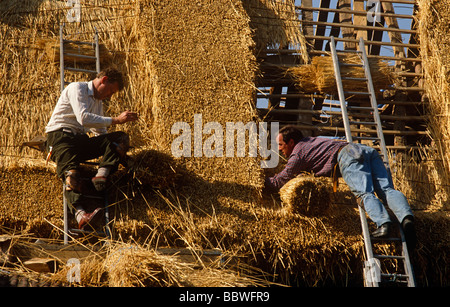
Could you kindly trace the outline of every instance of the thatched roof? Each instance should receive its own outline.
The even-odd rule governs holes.
[[[66,32],[72,39],[91,40],[96,27],[100,34],[100,40],[111,56],[109,63],[119,67],[127,76],[127,85],[124,91],[110,101],[107,110],[108,114],[116,114],[126,108],[139,111],[141,120],[121,127],[130,134],[136,164],[132,170],[121,169],[114,175],[110,198],[114,235],[123,241],[152,246],[164,245],[203,248],[218,248],[237,257],[241,261],[269,273],[270,279],[288,284],[315,285],[362,285],[362,266],[363,260],[361,234],[356,206],[345,186],[341,185],[344,203],[335,200],[318,216],[289,211],[276,195],[262,197],[262,171],[257,157],[196,157],[174,158],[171,152],[171,143],[176,136],[171,133],[172,124],[182,121],[193,127],[194,114],[202,114],[203,122],[216,122],[224,126],[226,122],[257,122],[254,106],[254,80],[258,69],[253,51],[264,28],[255,32],[255,25],[261,23],[246,5],[253,2],[236,0],[202,1],[106,0],[99,6],[83,6],[82,24],[66,24]],[[57,42],[60,22],[68,11],[63,2],[49,1],[4,2],[0,4],[0,55],[3,60],[0,64],[0,109],[4,113],[0,116],[2,153],[0,166],[0,225],[10,231],[19,230],[39,236],[61,239],[62,207],[61,183],[54,172],[53,165],[45,166],[41,154],[27,149],[19,152],[19,145],[43,131],[59,95],[59,65],[39,42],[46,40]],[[422,245],[416,256],[419,266],[415,273],[423,277],[430,270],[434,272],[433,279],[448,285],[448,279],[439,268],[448,263],[448,241],[429,241],[428,237],[448,232],[448,213],[436,210],[429,214],[428,209],[412,204],[417,209],[419,238]],[[71,80],[86,80],[87,76],[82,74],[67,74]],[[140,249],[136,259],[152,259]],[[275,1],[256,1],[267,7]],[[269,15],[276,16],[281,12],[273,11]],[[285,44],[289,41],[262,44]],[[290,1],[280,1],[284,6]],[[285,38],[291,35],[281,34]]]

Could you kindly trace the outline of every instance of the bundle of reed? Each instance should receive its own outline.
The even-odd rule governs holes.
[[[307,64],[288,68],[287,71],[287,75],[291,77],[294,81],[296,86],[300,91],[308,93],[312,93],[319,92],[317,81],[317,69],[315,65],[310,64]]]
[[[84,57],[78,57],[74,55],[91,56],[95,56],[95,47],[94,40],[92,39],[88,41],[93,43],[90,45],[82,44],[84,45],[77,44],[73,42],[66,42],[64,45],[64,61],[83,65],[95,65],[95,59],[92,59]],[[37,38],[35,44],[44,50],[50,60],[55,63],[59,63],[60,59],[60,43],[58,39],[41,37]],[[99,49],[101,64],[101,66],[106,66],[112,62],[112,55],[104,43],[99,43]]]
[[[296,84],[302,91],[310,93],[318,92],[333,95],[337,95],[337,89],[333,61],[331,56],[318,56],[311,59],[311,64],[294,67],[287,69],[287,74],[290,75]],[[376,92],[387,88],[394,83],[394,76],[388,64],[380,60],[374,59],[369,59],[369,63],[373,84]],[[352,66],[341,66],[341,77],[365,78],[364,68]],[[367,92],[367,83],[363,81],[343,80],[343,85],[346,90],[358,92]],[[343,63],[352,64],[360,64],[362,59],[357,55],[348,54],[343,56],[339,54],[339,61]]]
[[[187,265],[176,261],[174,257],[166,256],[157,254],[156,251],[147,249],[137,245],[132,245],[120,244],[110,249],[103,263],[105,269],[108,275],[108,285],[112,287],[137,287],[141,286],[146,287],[182,286],[186,277],[184,271],[193,269]]]
[[[132,175],[132,179],[137,181],[142,186],[161,189],[165,189],[175,187],[176,184],[182,176],[182,169],[174,159],[172,156],[156,150],[141,150],[134,154],[130,155],[131,160],[128,171]]]
[[[286,206],[288,212],[302,214],[302,215],[313,216],[321,215],[325,213],[331,203],[332,199],[331,195],[332,191],[329,178],[317,177],[304,175],[300,175],[292,179],[281,188],[279,193],[282,201]]]

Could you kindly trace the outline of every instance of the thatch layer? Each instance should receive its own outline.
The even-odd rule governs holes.
[[[82,5],[82,23],[66,23],[64,32],[66,37],[74,40],[91,41],[96,29],[99,33],[100,41],[108,51],[107,60],[125,73],[127,78],[126,89],[110,101],[107,110],[107,114],[115,115],[128,108],[139,112],[140,122],[117,127],[130,133],[132,145],[136,147],[147,146],[171,156],[171,143],[178,135],[172,133],[172,125],[182,122],[190,125],[192,138],[194,134],[194,115],[201,115],[202,121],[199,127],[203,142],[212,135],[202,130],[208,122],[219,123],[224,129],[227,122],[247,124],[256,120],[256,113],[253,106],[254,80],[257,68],[252,50],[253,44],[248,16],[240,1],[200,1],[168,2],[141,0],[129,1],[125,4],[118,0],[108,0],[100,6]],[[20,152],[19,145],[42,133],[58,98],[59,88],[59,65],[55,62],[59,29],[59,21],[64,21],[69,8],[54,2],[36,2],[29,6],[16,4],[6,5],[1,17],[2,58],[9,59],[0,64],[3,77],[0,81],[1,100],[0,106],[5,114],[1,118],[2,130],[0,134],[3,155],[0,160],[1,165],[8,167],[19,157],[42,159],[39,153],[26,148]],[[262,187],[262,174],[258,158],[248,157],[208,157],[202,152],[199,157],[193,157],[195,150],[190,150],[190,157],[181,158],[187,170],[194,172],[204,180],[224,182],[223,186],[233,187],[226,193],[240,193],[239,198],[251,201],[258,195],[253,192]],[[67,81],[88,80],[88,75],[67,73]],[[210,194],[205,191],[195,191],[199,198],[208,198]],[[233,188],[244,183],[239,191]],[[20,78],[21,82],[9,82]],[[225,202],[231,203],[230,199],[224,198]],[[55,51],[49,53],[48,46]],[[223,190],[217,193],[225,194]]]
[[[344,184],[339,185],[338,195],[332,197],[332,204],[315,216],[286,210],[286,206],[275,200],[252,207],[225,206],[217,202],[213,208],[186,197],[191,186],[183,183],[195,181],[191,173],[185,173],[182,181],[176,183],[175,188],[167,190],[152,190],[149,185],[132,179],[134,175],[123,170],[114,176],[114,188],[110,195],[111,205],[110,210],[114,237],[125,242],[131,241],[139,249],[141,244],[147,246],[175,246],[199,249],[206,248],[219,248],[226,254],[238,257],[239,261],[267,272],[269,280],[295,285],[362,285],[363,246],[359,218],[355,201]],[[5,200],[0,206],[6,210],[0,221],[2,226],[37,237],[61,239],[63,234],[55,226],[62,230],[61,183],[52,170],[44,169],[38,171],[29,169],[18,176],[19,171],[12,173],[2,172],[0,185],[2,189],[21,184],[25,177],[32,190],[26,197],[30,207],[40,213],[19,215],[11,203],[24,203],[20,199],[16,200],[1,198]],[[449,283],[444,270],[449,256],[449,215],[443,212],[415,211],[419,241],[417,252],[413,255],[417,279],[420,285],[444,285]],[[98,262],[83,269],[86,284],[94,285],[94,279],[98,277]],[[323,189],[329,183],[318,180],[318,189],[310,186],[311,190]],[[142,272],[136,271],[134,276],[148,276],[144,267]],[[32,185],[38,183],[50,190],[39,190]],[[199,187],[210,183],[198,181]],[[96,280],[97,285],[105,285],[102,281]],[[310,178],[307,182],[311,185],[315,182]]]
[[[333,63],[331,56],[318,56],[312,58],[311,64],[303,65],[287,69],[287,74],[294,80],[297,87],[303,91],[309,93],[313,93],[317,92],[332,95],[337,95],[337,91],[335,75]],[[386,89],[394,83],[394,76],[388,64],[380,60],[374,59],[369,59],[369,63],[370,67],[373,84],[376,92],[378,92],[382,89]],[[341,77],[365,78],[364,68],[351,66],[341,66]],[[367,92],[367,83],[361,81],[343,80],[343,84],[346,90],[360,92]],[[339,55],[339,61],[343,63],[352,64],[360,64],[361,60],[358,55],[347,55],[343,56]]]
[[[169,152],[172,141],[178,136],[171,133],[172,126],[180,121],[189,124],[193,137],[194,129],[202,129],[207,122],[219,123],[225,130],[227,122],[246,124],[255,120],[256,114],[251,105],[253,98],[253,82],[256,72],[255,59],[250,49],[253,45],[245,12],[235,3],[231,7],[229,1],[214,1],[205,6],[191,1],[185,1],[170,5],[163,5],[159,2],[153,6],[152,19],[148,19],[149,25],[148,46],[153,68],[153,84],[154,92],[152,110],[154,120],[152,130],[155,139],[162,141],[160,149]],[[240,158],[216,157],[208,158],[203,155],[195,159],[193,149],[186,160],[186,165],[204,179],[216,181],[244,182],[250,186],[262,186],[259,160],[248,157]],[[201,115],[201,123],[199,127],[194,126],[195,114]],[[211,135],[204,133],[202,143]]]
[[[295,8],[295,2],[290,0],[248,0],[243,2],[244,7],[251,20],[250,25],[253,30],[257,50],[268,48],[292,48],[298,50],[304,63],[309,63],[309,56],[307,52],[306,40],[302,32],[302,26],[297,12]]]
[[[442,201],[441,206],[447,210],[450,208],[449,202],[450,196],[450,159],[448,158],[450,154],[450,131],[449,127],[450,115],[449,105],[450,105],[450,76],[449,59],[450,41],[448,34],[450,19],[450,1],[446,0],[442,1],[432,0],[419,0],[418,28],[421,47],[420,52],[425,79],[425,85],[426,95],[429,100],[429,128],[430,134],[433,140],[433,146],[428,150],[438,175],[434,178],[436,183],[436,193],[440,194]]]
[[[152,246],[163,245],[202,248],[219,248],[228,253],[240,256],[239,260],[269,272],[272,279],[288,284],[313,285],[362,285],[362,265],[363,261],[360,225],[355,203],[348,196],[343,203],[331,203],[325,213],[313,217],[286,211],[278,200],[261,202],[262,173],[257,158],[189,157],[174,159],[171,153],[171,143],[176,136],[170,132],[175,122],[186,122],[192,129],[194,116],[201,113],[203,123],[216,122],[225,127],[226,122],[250,122],[256,120],[253,107],[254,81],[257,68],[252,51],[254,45],[248,10],[240,0],[198,1],[107,0],[101,6],[83,5],[83,23],[66,25],[66,33],[71,39],[92,40],[95,27],[99,30],[100,39],[112,56],[111,62],[126,73],[128,82],[124,91],[108,103],[107,114],[117,114],[125,108],[138,111],[142,119],[137,123],[128,124],[120,128],[130,133],[134,148],[135,167],[130,170],[121,169],[114,175],[110,212],[115,237]],[[51,167],[33,167],[15,163],[19,156],[43,161],[41,154],[26,149],[19,151],[20,144],[42,133],[59,95],[59,67],[43,47],[38,44],[39,39],[49,39],[57,42],[60,21],[64,19],[68,9],[61,1],[31,1],[0,2],[0,57],[5,60],[0,63],[0,111],[2,156],[0,166],[0,224],[11,229],[20,229],[37,236],[61,238],[62,218],[62,186]],[[419,266],[416,270],[420,284],[448,285],[448,237],[442,240],[441,235],[450,233],[447,212],[418,212],[417,216],[420,244],[416,255]],[[152,266],[148,261],[142,273],[124,264],[123,269],[130,271],[126,284],[145,284],[153,279],[148,271]],[[138,253],[125,255],[132,261],[152,258],[138,249]],[[88,274],[92,279],[87,284],[94,285],[105,270],[93,270]],[[68,74],[69,80],[86,80],[87,76],[82,74]],[[166,277],[175,286],[175,274]],[[117,252],[111,254],[110,261],[116,261]],[[120,284],[117,273],[110,273],[118,278],[111,284]],[[205,132],[202,141],[211,136]]]

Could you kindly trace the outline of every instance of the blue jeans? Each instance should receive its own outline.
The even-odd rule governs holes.
[[[405,217],[413,214],[411,209],[404,194],[394,189],[391,178],[387,171],[381,158],[376,150],[368,146],[357,144],[350,144],[341,149],[338,155],[338,159],[341,175],[353,193],[362,203],[370,219],[376,223],[378,227],[387,222],[391,222],[389,215],[383,203],[387,204],[397,218],[400,223]],[[351,146],[358,146],[356,149]]]

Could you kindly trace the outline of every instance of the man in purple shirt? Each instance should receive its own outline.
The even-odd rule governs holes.
[[[286,166],[281,172],[272,177],[266,178],[265,185],[266,189],[274,191],[278,190],[291,179],[304,172],[312,173],[314,176],[331,177],[337,164],[344,180],[363,206],[371,219],[376,223],[378,228],[371,234],[375,237],[386,237],[389,233],[391,221],[388,213],[383,203],[387,204],[401,223],[409,242],[409,246],[413,248],[416,240],[412,211],[404,195],[393,188],[392,181],[377,151],[368,146],[340,141],[332,139],[316,137],[304,137],[300,130],[292,126],[284,126],[279,132],[277,139],[279,149],[288,159]]]

